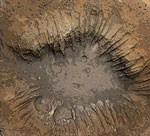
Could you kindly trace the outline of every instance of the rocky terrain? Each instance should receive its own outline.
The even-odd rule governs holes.
[[[0,136],[150,136],[150,0],[26,0],[22,1],[18,0],[0,0]]]

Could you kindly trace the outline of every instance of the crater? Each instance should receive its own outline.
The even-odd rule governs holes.
[[[107,90],[124,90],[122,85],[119,80],[116,73],[114,73],[110,67],[110,65],[105,62],[105,58],[103,56],[102,58],[98,56],[98,52],[96,48],[97,44],[93,45],[95,46],[89,46],[83,47],[79,46],[73,50],[71,49],[73,48],[66,48],[65,51],[65,57],[63,56],[60,57],[61,54],[59,53],[54,57],[50,56],[52,57],[48,64],[46,69],[45,69],[49,79],[49,83],[53,86],[51,86],[51,91],[58,95],[62,99],[64,96],[65,100],[65,101],[69,101],[71,103],[84,105],[82,104],[88,103],[92,100],[94,100],[96,96],[97,95]]]
[[[149,111],[150,69],[149,56],[147,50],[146,44],[148,40],[143,41],[147,35],[147,28],[143,32],[137,30],[144,27],[149,21],[147,18],[148,13],[144,14],[148,10],[143,3],[134,1],[126,2],[106,0],[107,1],[91,1],[83,0],[82,2],[64,1],[56,1],[47,3],[40,1],[31,4],[23,3],[23,5],[15,2],[3,3],[4,9],[1,17],[0,38],[0,99],[0,115],[0,135],[13,135],[60,136],[64,135],[73,136],[87,136],[110,135],[114,136],[119,135],[141,135],[149,126]],[[13,6],[13,10],[9,9]],[[27,13],[26,7],[29,9]]]

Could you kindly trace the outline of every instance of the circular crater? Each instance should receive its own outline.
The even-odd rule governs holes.
[[[111,63],[106,62],[108,56],[99,56],[101,51],[99,48],[98,42],[91,46],[88,42],[84,45],[76,46],[73,48],[69,47],[65,48],[64,54],[58,51],[45,56],[40,64],[35,62],[33,67],[39,67],[41,72],[40,75],[46,77],[47,83],[49,87],[42,91],[41,97],[38,97],[34,103],[35,107],[40,114],[45,114],[44,120],[50,122],[49,119],[52,116],[56,117],[55,120],[64,119],[71,117],[71,107],[80,107],[82,110],[82,107],[88,108],[91,103],[96,103],[100,100],[104,100],[108,99],[114,101],[114,102],[121,101],[122,98],[119,96],[122,94],[126,94],[128,89],[125,85],[126,81],[122,81],[119,77],[119,74],[111,68]],[[40,81],[43,85],[43,80]]]
[[[36,1],[37,5],[32,2],[32,4],[16,2],[7,2],[3,5],[6,12],[1,16],[0,35],[0,129],[0,135],[13,136],[11,135],[22,136],[26,135],[33,136],[112,136],[121,135],[119,136],[140,135],[150,126],[149,94],[150,90],[150,67],[148,51],[146,45],[148,45],[148,21],[144,4],[138,1],[114,1],[110,0],[102,1],[83,0],[74,2],[69,0],[57,1],[46,2]],[[9,10],[13,7],[13,10]]]

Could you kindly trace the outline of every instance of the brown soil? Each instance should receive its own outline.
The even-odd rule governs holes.
[[[0,136],[96,136],[150,136],[150,53],[150,49],[149,45],[150,41],[150,0],[82,0],[38,0],[40,1],[28,0],[23,1],[15,0],[8,1],[2,0],[0,2]]]

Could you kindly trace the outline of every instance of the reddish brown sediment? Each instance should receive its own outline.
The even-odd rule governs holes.
[[[150,93],[150,50],[149,46],[150,24],[150,9],[148,0],[139,0],[135,1],[129,0],[107,0],[103,1],[89,0],[56,0],[22,1],[16,0],[6,1],[2,0],[0,3],[0,114],[0,134],[8,136],[22,136],[26,135],[33,136],[94,136],[113,136],[117,135],[126,136],[136,136],[138,135],[149,136],[150,120],[150,103],[149,99]]]

